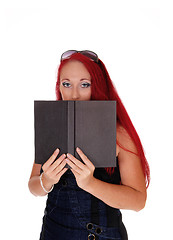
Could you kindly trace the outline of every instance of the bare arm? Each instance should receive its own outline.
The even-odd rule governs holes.
[[[46,195],[46,193],[42,188],[40,184],[40,177],[39,179],[40,174],[41,164],[35,164],[34,162],[30,178],[28,184],[29,189],[32,194],[36,196],[42,196]]]
[[[133,154],[131,153],[127,153],[129,154],[128,158],[126,154],[126,159],[127,163],[122,160],[120,156],[119,155],[120,163],[120,170],[122,183],[121,185],[117,185],[104,182],[95,178],[93,180],[90,185],[86,188],[86,192],[87,191],[107,204],[112,207],[122,209],[128,209],[138,211],[144,208],[146,200],[146,192],[145,181],[139,161],[137,160],[135,156],[129,156]],[[132,163],[132,167],[130,163],[130,161]]]
[[[118,146],[118,153],[119,165],[121,177],[121,185],[117,185],[104,182],[94,178],[92,184],[90,184],[86,190],[95,196],[103,201],[107,204],[115,208],[125,209],[129,209],[137,211],[141,210],[145,206],[147,195],[146,188],[145,179],[142,168],[140,158],[134,154],[126,151]],[[120,128],[120,131],[117,132],[117,137],[119,142],[126,148],[132,151],[137,153],[136,147],[124,129]]]

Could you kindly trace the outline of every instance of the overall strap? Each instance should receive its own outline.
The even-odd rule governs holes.
[[[99,199],[95,197],[92,194],[91,197],[91,222],[97,225],[101,224],[100,223],[99,214]],[[113,220],[115,215],[115,212],[113,215],[111,209],[109,208],[107,208],[107,215],[106,213],[107,219],[107,227],[112,227],[117,226],[116,221]],[[97,235],[95,235],[95,240],[99,239]],[[99,231],[99,229],[97,230]],[[97,233],[99,234],[99,232]],[[108,238],[107,240],[109,240]]]
[[[116,209],[111,207],[107,205],[106,206],[107,222],[107,227],[117,227],[118,229],[119,225],[119,214],[117,214],[117,210]]]
[[[99,225],[99,216],[98,212],[99,208],[98,205],[99,207],[99,199],[95,197],[92,195],[91,196],[91,222],[95,223],[95,224]]]
[[[106,206],[106,211],[107,223],[107,227],[114,227],[119,229],[121,235],[121,239],[124,240],[128,240],[128,237],[126,229],[122,221],[122,216],[121,212],[117,209],[111,207],[107,205]],[[91,195],[91,223],[97,224],[98,225],[100,224],[99,217],[99,210],[98,212],[99,206],[99,199]],[[97,235],[95,235],[95,240],[99,239]],[[89,237],[88,239],[90,239]]]
[[[122,240],[128,240],[128,237],[126,229],[122,221],[122,215],[120,211],[119,210],[117,214],[116,212],[118,209],[117,210],[107,205],[106,207],[107,209],[107,222],[108,220],[107,225],[109,227],[118,227]]]

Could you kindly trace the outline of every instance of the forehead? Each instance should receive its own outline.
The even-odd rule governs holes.
[[[63,76],[68,77],[79,76],[81,75],[83,77],[89,77],[90,79],[90,75],[87,69],[84,64],[79,61],[73,60],[71,60],[67,62],[62,68],[60,72],[60,78],[65,77]]]

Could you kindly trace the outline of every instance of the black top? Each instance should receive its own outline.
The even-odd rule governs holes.
[[[121,180],[120,172],[119,170],[118,157],[116,157],[116,162],[117,166],[116,164],[117,167],[114,167],[114,171],[113,174],[109,175],[106,170],[105,168],[95,168],[94,175],[94,177],[105,182],[111,183],[114,184],[120,184]]]

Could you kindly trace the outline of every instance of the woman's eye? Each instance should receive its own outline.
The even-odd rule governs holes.
[[[61,84],[65,87],[68,87],[70,84],[66,82],[64,82]]]
[[[85,87],[83,88],[86,88],[90,86],[92,84],[86,83],[84,83],[81,85]]]
[[[92,84],[88,83],[82,83],[81,86],[82,84],[82,88],[86,88],[90,86]],[[61,84],[65,87],[70,87],[70,83],[66,82],[64,82]]]

